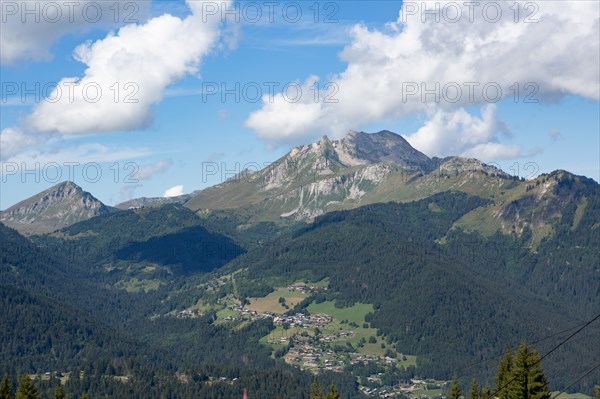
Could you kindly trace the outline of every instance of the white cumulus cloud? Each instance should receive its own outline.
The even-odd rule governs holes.
[[[33,147],[51,138],[50,136],[41,137],[38,135],[30,132],[28,133],[18,128],[13,128],[9,127],[4,129],[0,133],[0,160],[5,160],[10,158],[27,148]]]
[[[187,4],[190,11],[189,16],[180,18],[165,13],[142,24],[131,23],[97,41],[83,43],[75,49],[74,57],[87,66],[82,77],[63,77],[49,96],[34,107],[30,114],[24,117],[21,125],[7,128],[0,133],[1,159],[8,159],[22,152],[29,152],[53,139],[69,135],[79,135],[132,130],[146,127],[152,120],[152,106],[162,100],[166,87],[188,74],[197,73],[203,57],[210,52],[218,41],[221,23],[219,14],[202,13],[205,1],[188,0]],[[2,53],[15,43],[5,44],[5,24],[2,28]],[[9,38],[13,36],[12,29],[26,29],[9,26]],[[11,59],[18,59],[19,55],[10,55]],[[33,27],[28,29],[42,29]]]
[[[278,93],[271,97],[268,93],[263,96],[263,107],[258,111],[251,113],[245,123],[247,127],[255,130],[260,138],[276,141],[293,141],[299,136],[305,137],[315,133],[315,131],[327,126],[331,127],[331,119],[319,121],[323,114],[324,110],[320,101],[315,102],[312,87],[319,79],[311,75],[302,86],[298,82],[296,92],[292,89],[287,92]]]
[[[433,156],[444,154],[460,155],[481,158],[487,160],[495,160],[519,157],[521,151],[520,147],[515,145],[505,145],[496,142],[500,134],[506,134],[507,130],[503,123],[497,120],[495,114],[496,104],[490,104],[482,108],[480,117],[472,115],[461,108],[455,111],[444,111],[438,108],[418,131],[406,137],[410,144],[428,155]]]
[[[212,48],[219,36],[220,15],[203,15],[201,1],[188,0],[192,13],[184,19],[167,14],[156,17],[143,24],[130,24],[93,43],[84,43],[75,49],[75,58],[87,66],[83,77],[64,77],[48,98],[53,100],[40,103],[27,118],[26,123],[33,130],[45,132],[57,132],[65,135],[132,130],[146,127],[152,120],[151,106],[161,101],[165,88],[187,74],[196,73],[202,59]]]
[[[351,43],[341,52],[341,59],[347,63],[346,69],[328,80],[340,89],[333,97],[337,102],[326,102],[324,91],[316,104],[311,96],[294,104],[277,95],[272,102],[265,97],[261,108],[251,114],[246,121],[246,126],[254,129],[258,136],[269,141],[301,141],[325,133],[339,137],[349,129],[355,129],[371,122],[414,115],[426,114],[431,118],[413,138],[415,145],[424,145],[421,149],[434,155],[449,155],[454,148],[464,154],[480,151],[479,156],[513,156],[518,148],[497,144],[498,135],[490,133],[491,119],[486,119],[486,113],[493,113],[493,108],[485,107],[501,99],[514,98],[518,88],[517,101],[556,99],[568,93],[598,100],[600,80],[596,69],[600,51],[600,2],[516,2],[519,6],[518,22],[515,21],[513,2],[493,2],[502,7],[502,18],[495,22],[483,17],[483,3],[474,9],[473,20],[469,15],[468,2],[441,1],[412,3],[418,7],[440,7],[441,11],[449,4],[461,7],[461,18],[454,22],[448,22],[443,18],[436,22],[435,17],[421,12],[400,14],[399,18],[382,30],[371,30],[359,24],[351,29]],[[428,131],[442,142],[449,143],[449,137],[459,136],[459,143],[440,147],[423,137]],[[468,116],[463,109],[474,105],[482,107],[482,117]],[[460,128],[441,131],[443,124]],[[452,19],[454,15],[449,12],[440,16]],[[531,17],[532,23],[525,22],[525,17]]]

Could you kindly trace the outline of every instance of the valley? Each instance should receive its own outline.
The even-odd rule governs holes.
[[[162,316],[154,314],[153,318],[160,317],[195,318],[210,313],[215,313],[215,323],[235,330],[260,320],[271,320],[274,328],[258,341],[272,349],[272,358],[282,358],[287,364],[318,375],[324,371],[338,372],[347,371],[358,377],[359,390],[373,395],[380,392],[401,394],[417,390],[414,384],[396,389],[397,381],[410,382],[415,373],[416,356],[403,354],[395,345],[383,339],[377,329],[371,328],[364,317],[375,310],[371,304],[356,304],[350,307],[338,308],[333,301],[315,301],[314,297],[326,292],[329,281],[325,279],[318,282],[297,281],[285,287],[279,287],[264,297],[241,299],[236,297],[234,287],[230,294],[218,299],[214,306],[200,300],[194,305],[184,310],[174,311]],[[209,281],[203,287],[224,287],[229,281],[234,285],[235,273]],[[445,381],[436,382],[441,388]],[[429,393],[442,394],[435,390]]]

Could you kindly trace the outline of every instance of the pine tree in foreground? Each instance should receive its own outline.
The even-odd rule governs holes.
[[[341,395],[338,393],[336,385],[332,383],[330,390],[330,391],[325,397],[325,399],[342,399]]]
[[[486,385],[482,390],[480,396],[481,399],[491,399],[492,397],[492,388],[488,385]]]
[[[455,375],[452,380],[449,393],[448,395],[448,399],[459,399],[462,395],[462,391],[459,385],[457,376]]]
[[[509,399],[550,399],[547,381],[541,368],[540,355],[535,349],[529,349],[526,344],[521,344],[516,353],[513,364],[510,383],[507,389],[509,395]]]
[[[499,363],[497,371],[495,376],[494,381],[496,385],[496,396],[500,399],[510,399],[510,394],[508,390],[508,384],[512,376],[512,372],[513,358],[512,351],[510,347],[506,347],[504,355],[501,359]]]
[[[20,380],[19,383],[16,394],[16,399],[41,399],[40,394],[30,378],[26,373]]]
[[[481,399],[481,391],[478,383],[476,379],[474,378],[473,378],[469,391],[468,395],[468,399]]]
[[[310,394],[309,398],[312,399],[323,399],[323,395],[322,388],[319,384],[317,378],[318,377],[315,377],[313,383],[310,388]]]

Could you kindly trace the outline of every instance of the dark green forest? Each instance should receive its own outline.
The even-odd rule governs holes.
[[[498,363],[493,385],[481,386],[477,378],[472,378],[467,391],[462,387],[456,374],[445,388],[445,396],[449,399],[488,399],[492,398],[509,399],[555,399],[558,395],[549,391],[549,385],[542,366],[542,358],[536,348],[523,343],[514,351],[508,347]],[[113,395],[129,395],[134,398],[135,390],[111,389],[110,384],[105,384],[101,387],[95,385],[93,381],[86,381],[85,375],[93,370],[79,370],[80,378],[76,381],[63,383],[56,377],[43,380],[36,378],[34,382],[29,375],[23,373],[16,386],[6,374],[0,382],[0,399],[38,399],[45,398],[64,399],[71,396],[68,391],[85,392],[75,397],[88,398],[87,391],[102,390]],[[336,383],[332,382],[324,387],[320,382],[328,380],[327,376],[316,376],[308,389],[308,399],[344,399]],[[168,381],[162,380],[163,397],[171,397],[171,395],[202,395],[201,397],[221,398],[227,391],[221,387],[215,389],[189,389],[185,391],[167,389]],[[280,386],[285,375],[272,375],[268,382],[273,387]],[[248,387],[255,388],[253,381],[240,378],[243,389],[243,397],[248,394]],[[200,372],[194,378],[194,382],[206,382],[209,376]],[[239,396],[239,388],[235,387],[228,392],[229,397]],[[305,397],[306,389],[300,388],[292,397]],[[595,399],[600,399],[600,384],[594,388]],[[256,397],[273,397],[271,391]],[[194,385],[186,380],[185,385]],[[96,375],[96,380],[102,376]],[[278,393],[276,397],[281,397]]]

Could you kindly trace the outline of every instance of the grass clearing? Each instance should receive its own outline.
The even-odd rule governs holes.
[[[146,292],[145,293],[156,290],[161,287],[162,281],[157,279],[139,279],[135,277],[128,280],[122,280],[118,281],[115,285],[116,288],[124,290],[130,293]]]
[[[580,222],[583,216],[588,204],[588,201],[586,197],[582,197],[579,202],[578,202],[571,229],[572,231],[576,229]]]
[[[288,339],[298,333],[307,332],[311,335],[314,335],[306,329],[299,328],[293,326],[286,330],[279,324],[275,329],[270,332],[267,336],[261,338],[260,340],[263,344],[272,346],[275,350],[281,347],[287,346]]]
[[[422,394],[430,398],[442,395],[445,392],[441,389],[417,389],[410,393],[409,396],[411,398],[421,398]]]
[[[307,285],[310,287],[325,289],[327,289],[329,284],[329,278],[327,277],[315,283],[308,283]]]
[[[249,298],[250,304],[246,305],[245,308],[260,313],[270,312],[276,314],[283,314],[298,304],[309,295],[297,290],[291,290],[287,288],[278,288],[278,289],[262,298]],[[286,309],[279,301],[279,298],[285,298],[285,303],[290,309]]]
[[[369,304],[355,303],[352,307],[340,308],[335,307],[335,303],[332,301],[326,301],[318,304],[314,302],[309,305],[307,309],[312,314],[318,314],[318,313],[331,315],[336,320],[339,325],[342,320],[348,320],[348,322],[354,322],[360,326],[364,323],[366,314],[374,311],[373,305]]]
[[[235,310],[233,310],[228,308],[224,308],[216,312],[217,317],[219,321],[228,317],[236,317],[240,316],[241,313]]]

